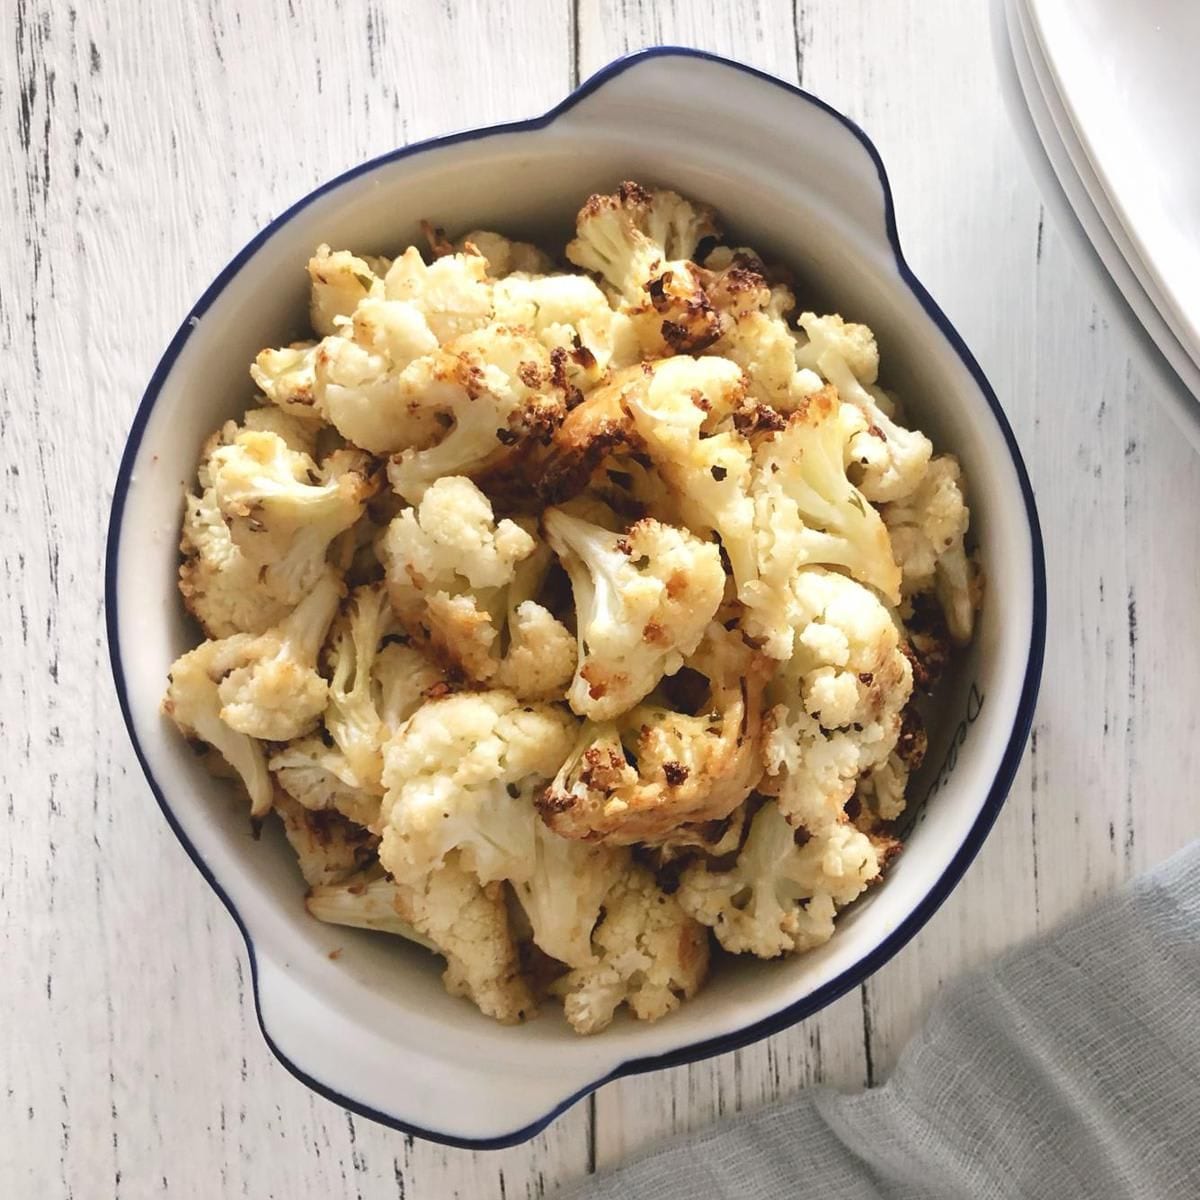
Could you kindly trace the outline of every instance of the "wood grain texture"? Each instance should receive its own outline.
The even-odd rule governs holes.
[[[734,6],[711,0],[509,0],[508,4],[292,0],[249,5],[224,1],[91,5],[15,0],[0,49],[0,350],[0,448],[4,512],[0,695],[4,832],[0,847],[0,1197],[535,1197],[654,1138],[819,1081],[852,1088],[883,1077],[939,987],[968,967],[1051,924],[1200,833],[1200,812],[1186,785],[1200,770],[1195,711],[1200,695],[1199,464],[1154,402],[1153,383],[1132,375],[1119,333],[1105,326],[1040,204],[1003,113],[993,75],[985,6],[939,0],[883,5],[865,0],[759,0]],[[919,937],[865,986],[797,1028],[735,1055],[609,1086],[526,1146],[487,1155],[445,1149],[380,1129],[311,1094],[270,1057],[256,1028],[242,947],[233,925],[171,837],[142,781],[116,714],[102,634],[103,537],[117,460],[130,417],[158,355],[188,304],[240,244],[313,184],[366,157],[432,133],[540,112],[613,55],[661,40],[715,49],[805,85],[865,125],[888,162],[907,256],[979,357],[1016,426],[1039,496],[1050,564],[1050,644],[1034,739],[1010,801],[969,876]]]

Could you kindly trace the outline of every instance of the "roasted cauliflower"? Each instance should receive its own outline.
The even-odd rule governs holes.
[[[911,777],[925,757],[927,700],[973,633],[983,590],[960,463],[906,423],[897,397],[879,387],[879,348],[868,326],[811,310],[813,301],[787,269],[724,237],[715,212],[674,192],[628,182],[585,202],[563,259],[485,228],[449,231],[421,221],[427,250],[396,244],[382,257],[321,243],[306,264],[311,338],[261,350],[250,367],[256,399],[207,438],[182,506],[179,590],[199,632],[170,669],[163,709],[210,769],[247,797],[251,821],[291,845],[313,918],[370,936],[391,934],[443,957],[445,988],[500,1022],[523,1021],[554,997],[574,1031],[595,1034],[619,1015],[655,1021],[702,987],[713,952],[771,957],[807,951],[834,937],[838,913],[881,878],[899,848]]]

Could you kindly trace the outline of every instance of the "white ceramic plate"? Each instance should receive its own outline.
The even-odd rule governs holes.
[[[1015,0],[1014,10],[1044,108],[1076,175],[1099,219],[1139,286],[1146,303],[1153,311],[1155,324],[1165,326],[1178,348],[1181,360],[1185,357],[1200,382],[1200,360],[1189,348],[1190,331],[1179,317],[1172,299],[1164,292],[1155,273],[1143,259],[1142,250],[1112,205],[1108,191],[1096,173],[1091,157],[1079,139],[1077,127],[1059,91],[1057,82],[1047,62],[1027,0]]]
[[[1027,41],[1038,47],[1078,142],[1119,226],[1133,247],[1132,265],[1153,282],[1146,291],[1161,298],[1160,312],[1194,362],[1200,365],[1200,153],[1196,130],[1200,112],[1200,4],[1193,0],[1025,0]]]
[[[1200,372],[1161,318],[1096,211],[1067,154],[1041,90],[1016,11],[1016,0],[994,0],[993,8],[998,65],[1011,116],[1043,196],[1055,216],[1056,224],[1076,251],[1077,261],[1092,283],[1114,329],[1123,329],[1128,335],[1127,345],[1145,375],[1159,382],[1155,393],[1195,448],[1200,449]]]
[[[504,1145],[529,1137],[569,1104],[611,1077],[714,1055],[783,1028],[828,1003],[881,965],[924,923],[960,878],[999,811],[1019,761],[1032,716],[1045,633],[1044,570],[1036,514],[1021,458],[997,400],[963,342],[902,259],[883,165],[865,135],[820,101],[765,75],[694,51],[659,48],[612,64],[544,118],[414,145],[363,165],[304,198],[253,240],[217,278],[182,324],[156,370],[136,416],[115,488],[107,558],[106,615],[117,694],[140,762],[168,821],[238,923],[246,939],[263,1033],[286,1066],[318,1091],[374,1119],[439,1140],[476,1147]],[[902,391],[915,421],[962,460],[989,591],[973,647],[952,667],[925,768],[913,783],[914,819],[907,846],[882,886],[844,915],[835,939],[811,954],[781,962],[723,965],[696,999],[653,1026],[622,1018],[597,1038],[579,1038],[553,1010],[519,1028],[500,1027],[442,991],[435,959],[400,940],[332,927],[308,919],[294,859],[274,830],[255,843],[242,804],[207,774],[158,710],[167,668],[195,639],[175,590],[180,496],[206,434],[247,400],[246,365],[256,351],[304,327],[308,254],[322,240],[366,252],[392,250],[418,239],[422,216],[456,230],[486,225],[561,247],[581,198],[625,178],[668,184],[720,208],[737,238],[794,267],[806,301],[866,319],[879,335],[888,382]]]

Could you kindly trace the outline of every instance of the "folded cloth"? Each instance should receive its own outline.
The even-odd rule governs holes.
[[[625,1166],[589,1178],[560,1194],[560,1200],[713,1200],[963,1198],[1200,1198],[1200,841],[1049,936],[1019,948],[948,988],[884,1085],[853,1096],[817,1087],[694,1136],[678,1139]]]

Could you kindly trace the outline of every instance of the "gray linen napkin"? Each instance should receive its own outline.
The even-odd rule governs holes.
[[[1049,936],[1017,949],[947,989],[885,1085],[851,1096],[816,1087],[705,1132],[667,1144],[626,1166],[587,1179],[559,1194],[561,1200],[767,1200],[817,1197],[828,1200],[1021,1198],[1200,1197],[1200,841]]]

